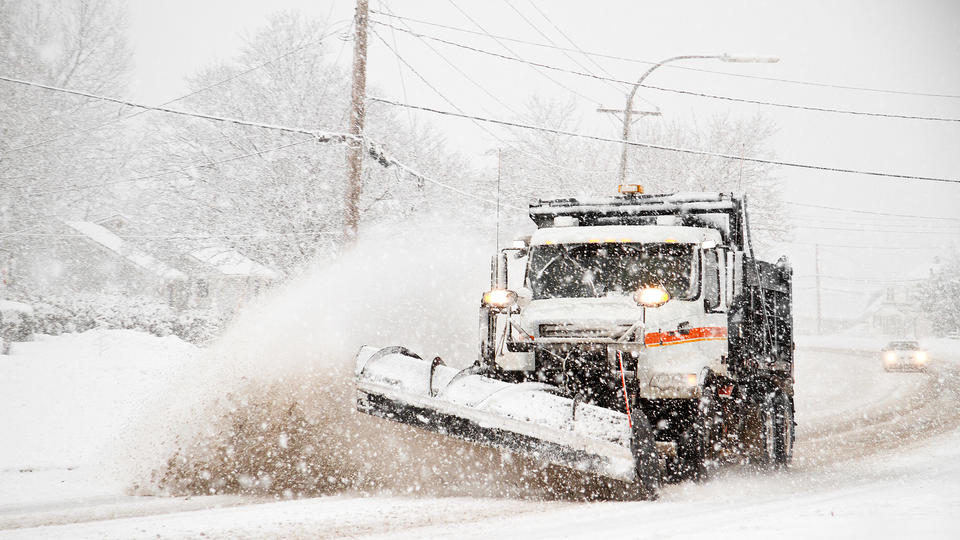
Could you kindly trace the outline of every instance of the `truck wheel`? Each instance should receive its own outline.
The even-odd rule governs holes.
[[[703,391],[691,424],[681,435],[677,448],[678,474],[681,479],[705,480],[708,476],[709,472],[708,466],[711,461],[716,436],[715,436],[718,412],[715,393],[712,387],[706,387]]]
[[[782,392],[776,392],[775,405],[774,427],[776,433],[774,441],[774,455],[776,465],[785,467],[792,461],[793,451],[793,445],[795,436],[794,417],[794,412],[792,400],[788,396]]]
[[[631,418],[632,425],[631,450],[635,463],[635,470],[637,478],[635,493],[639,500],[656,500],[659,496],[662,477],[662,469],[653,431],[645,414],[637,408],[632,411]]]
[[[770,393],[758,407],[759,417],[759,424],[757,433],[756,448],[754,454],[754,462],[761,467],[771,467],[775,464],[776,458],[776,442],[777,438],[776,419],[776,399],[777,393]]]
[[[782,391],[776,390],[767,396],[760,408],[760,427],[758,441],[758,464],[765,467],[777,467],[784,466],[792,461],[794,434],[794,419],[792,402]]]

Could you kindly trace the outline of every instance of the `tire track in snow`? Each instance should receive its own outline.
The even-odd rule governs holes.
[[[874,355],[866,356],[853,351],[836,351],[844,356],[847,361],[857,365],[850,375],[868,380],[868,375],[873,374],[872,380],[895,385],[888,397],[853,410],[816,419],[807,426],[798,426],[794,466],[801,470],[812,469],[893,449],[925,440],[960,427],[960,370],[954,364],[943,362],[931,366],[927,373],[886,373],[879,369],[879,362]]]

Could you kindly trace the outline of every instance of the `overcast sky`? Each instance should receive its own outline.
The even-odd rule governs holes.
[[[543,33],[560,45],[573,47],[557,27],[580,49],[648,62],[684,54],[751,53],[778,56],[777,64],[730,64],[712,60],[690,61],[679,65],[740,74],[909,92],[958,96],[953,98],[837,89],[736,77],[664,67],[646,81],[651,85],[772,102],[908,115],[960,118],[960,2],[954,0],[753,2],[749,1],[533,1],[546,18],[527,0],[454,0],[394,1],[371,0],[371,9],[477,31],[465,12],[490,33],[544,43]],[[741,104],[641,89],[638,108],[659,107],[665,118],[703,118],[715,113],[750,116],[762,111],[780,130],[771,143],[778,157],[785,161],[960,180],[960,123],[866,117]],[[135,65],[130,97],[156,105],[186,93],[185,77],[207,63],[232,56],[243,43],[243,35],[262,25],[271,12],[296,9],[333,24],[349,22],[356,3],[347,1],[136,0],[130,3]],[[470,113],[507,119],[532,96],[575,100],[583,117],[582,131],[618,138],[616,120],[594,111],[599,106],[623,108],[625,87],[573,75],[550,72],[551,80],[529,67],[438,44],[435,48],[503,102],[495,101],[416,38],[381,26],[372,27],[445,96]],[[782,168],[787,201],[864,210],[960,218],[960,185]],[[822,225],[856,228],[898,228],[904,232],[850,231],[797,228],[793,244],[782,246],[794,261],[797,276],[813,275],[813,244],[906,247],[960,245],[960,221],[889,218],[791,207],[797,226]],[[821,273],[827,275],[825,307],[829,313],[851,313],[863,307],[864,293],[852,294],[843,289],[865,291],[882,286],[849,281],[856,274],[871,279],[902,279],[930,260],[937,251],[823,247],[821,251]],[[444,109],[452,108],[416,78],[371,34],[367,80],[386,97]],[[418,114],[443,129],[454,149],[482,164],[485,152],[501,144],[468,121]],[[583,70],[560,51],[509,43],[512,50],[527,60]],[[426,33],[504,53],[492,39],[410,23]],[[635,80],[648,66],[617,60],[595,59],[617,79]],[[812,311],[812,279],[797,277],[799,311]],[[326,48],[349,66],[353,44],[332,38]],[[596,68],[583,55],[572,55],[587,67]]]

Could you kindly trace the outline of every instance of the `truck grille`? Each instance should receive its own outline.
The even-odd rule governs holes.
[[[618,338],[632,326],[630,324],[626,324],[598,327],[587,327],[570,324],[540,324],[540,338],[594,339],[607,339],[612,340]]]

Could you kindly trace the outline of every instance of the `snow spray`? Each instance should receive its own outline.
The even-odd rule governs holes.
[[[489,281],[490,236],[448,223],[419,223],[371,231],[361,237],[357,245],[332,262],[321,261],[314,270],[265,299],[248,306],[217,343],[190,366],[182,378],[170,386],[160,409],[140,428],[129,457],[138,463],[137,491],[176,494],[242,493],[297,497],[349,491],[462,495],[553,497],[558,489],[584,494],[583,482],[564,483],[564,471],[551,471],[520,457],[470,444],[355,412],[354,356],[362,345],[403,345],[427,357],[440,356],[451,366],[467,366],[477,357],[477,304]],[[141,470],[148,455],[149,471]]]

